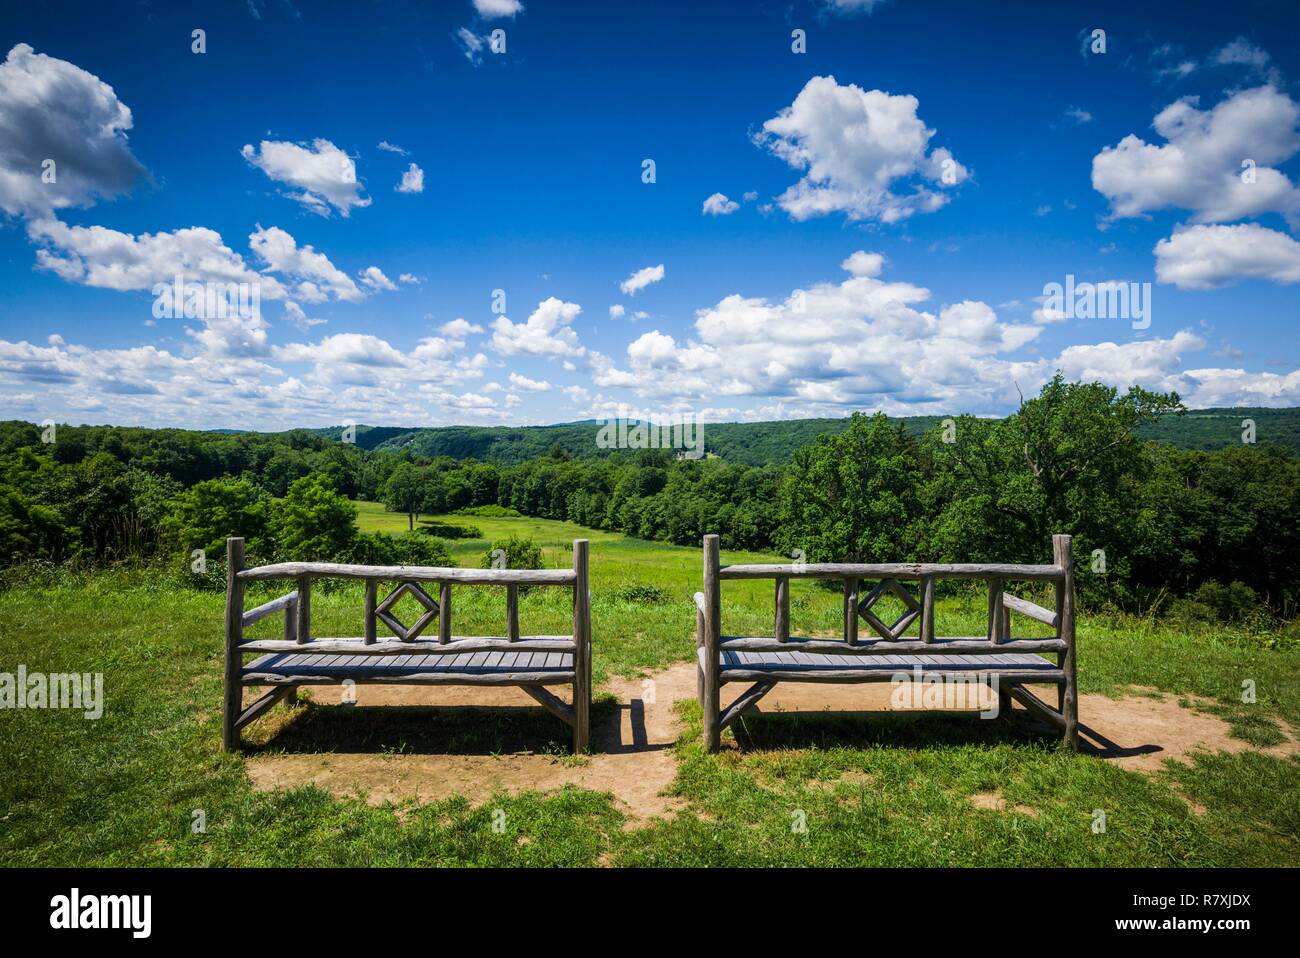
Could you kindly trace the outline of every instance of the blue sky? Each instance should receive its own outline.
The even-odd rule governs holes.
[[[343,4],[249,0],[245,3],[7,3],[0,25],[0,384],[0,417],[169,426],[283,428],[351,421],[412,424],[561,422],[618,412],[691,413],[709,420],[770,419],[881,409],[892,414],[1005,413],[1052,374],[1178,390],[1191,405],[1300,405],[1296,320],[1300,272],[1300,87],[1294,4],[1014,4],[879,2],[693,3],[669,14],[662,5],[500,0]],[[1080,282],[1150,285],[1149,322],[1057,315],[1041,301],[1047,285]],[[259,307],[247,316],[156,316],[157,289],[181,272],[185,282],[257,284]],[[632,292],[619,286],[641,270],[653,280]],[[805,31],[806,53],[792,52],[793,30]],[[505,52],[491,52],[491,31],[504,31]],[[192,53],[194,29],[205,31],[206,52]]]

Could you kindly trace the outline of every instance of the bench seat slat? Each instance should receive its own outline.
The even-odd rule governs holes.
[[[572,683],[574,676],[573,655],[568,653],[519,653],[516,657],[534,659],[530,665],[506,660],[515,653],[483,652],[447,655],[368,656],[289,653],[270,653],[249,662],[242,671],[240,680],[246,684],[336,684],[346,679],[359,683],[390,682],[420,684],[520,684],[539,685]],[[552,665],[539,661],[553,657]]]
[[[910,674],[917,670],[924,674],[967,675],[1013,677],[1017,681],[1064,681],[1064,674],[1055,663],[1041,655],[1030,653],[995,653],[975,656],[945,653],[894,655],[836,655],[795,650],[759,653],[722,649],[719,657],[721,682],[755,681],[767,678],[778,678],[785,681],[888,681],[896,674]]]

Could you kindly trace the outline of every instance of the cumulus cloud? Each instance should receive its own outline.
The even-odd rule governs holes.
[[[301,331],[306,332],[315,326],[326,324],[327,320],[316,318],[309,318],[301,306],[293,301],[286,301],[284,305],[286,318]]]
[[[610,319],[618,319],[623,317],[626,311],[624,306],[620,304],[614,304],[609,307],[608,311]]]
[[[485,19],[490,19],[510,17],[512,18],[524,10],[523,4],[518,0],[473,0],[473,6],[478,15]]]
[[[704,200],[702,214],[718,216],[730,214],[739,208],[739,204],[720,192],[716,192]]]
[[[261,141],[259,149],[247,143],[240,152],[248,162],[275,181],[284,183],[300,191],[288,195],[311,211],[327,217],[332,208],[347,218],[352,208],[369,206],[372,201],[360,195],[361,188],[353,159],[327,139],[317,138],[308,146],[291,142]]]
[[[404,272],[399,275],[399,282],[403,284],[414,285],[419,285],[425,280],[411,273]]]
[[[803,174],[802,178],[777,198],[778,205],[797,221],[842,211],[849,220],[874,220],[892,224],[920,212],[935,212],[949,201],[947,188],[963,182],[970,173],[944,148],[929,148],[935,130],[927,128],[917,114],[919,102],[914,96],[890,94],[877,89],[866,91],[854,84],[841,85],[831,76],[812,77],[789,106],[764,124],[754,141]]]
[[[392,291],[398,288],[377,266],[370,266],[359,274],[363,285],[374,291]]]
[[[509,374],[508,380],[513,387],[524,391],[533,392],[543,392],[548,391],[553,387],[549,382],[534,380],[513,372]]]
[[[400,183],[395,187],[396,191],[404,193],[422,193],[424,189],[424,172],[418,165],[412,162],[402,176]]]
[[[1184,97],[1164,108],[1153,120],[1154,129],[1166,142],[1157,146],[1132,134],[1093,157],[1092,185],[1109,200],[1113,218],[1134,217],[1165,208],[1192,210],[1194,223],[1216,223],[1277,212],[1300,221],[1300,191],[1274,165],[1284,162],[1300,151],[1300,107],[1288,95],[1269,85],[1237,92],[1209,110],[1200,110],[1198,97]],[[1245,160],[1252,161],[1253,168],[1242,167]]]
[[[663,279],[665,274],[665,268],[663,264],[643,268],[634,272],[626,279],[620,283],[620,289],[626,295],[632,295],[650,285]]]
[[[1300,283],[1300,243],[1283,233],[1254,224],[1200,225],[1176,230],[1172,237],[1161,240],[1155,246],[1157,280],[1187,289],[1207,289],[1250,278],[1266,279],[1279,283]]]
[[[490,342],[492,348],[503,356],[528,355],[559,357],[579,357],[586,354],[585,348],[580,345],[577,335],[570,325],[582,311],[580,305],[563,301],[555,297],[550,297],[540,303],[525,323],[514,323],[504,316],[498,317],[493,326],[493,332]]]
[[[861,249],[846,257],[841,265],[850,276],[839,283],[823,283],[793,292],[782,301],[733,294],[697,314],[691,337],[684,341],[658,328],[641,335],[627,349],[628,369],[597,353],[590,358],[596,386],[633,388],[639,396],[660,401],[700,402],[719,396],[769,397],[798,404],[805,414],[866,406],[906,408],[970,399],[963,407],[981,411],[1012,389],[1017,375],[1026,380],[1041,362],[1007,357],[1037,336],[1042,327],[1002,322],[987,304],[967,300],[944,306],[936,314],[916,308],[931,296],[923,287],[883,279],[884,257]]]
[[[111,86],[71,63],[35,52],[27,43],[15,44],[0,67],[0,209],[14,216],[44,216],[57,209],[89,206],[97,200],[127,192],[146,172],[129,148],[126,131],[132,129],[132,111],[118,99]],[[54,167],[42,166],[52,160]]]
[[[451,339],[463,339],[472,334],[481,334],[485,331],[483,327],[469,322],[462,318],[458,318],[441,325],[438,330]]]
[[[261,299],[282,299],[286,291],[278,279],[253,270],[240,255],[231,250],[216,231],[202,227],[191,227],[168,232],[130,234],[98,226],[70,226],[54,218],[31,221],[27,228],[29,238],[40,247],[37,252],[37,268],[49,270],[68,282],[120,291],[151,290],[156,283],[171,283],[179,273],[186,282],[213,283],[246,283],[259,285]]]
[[[311,245],[299,246],[293,236],[278,227],[264,229],[259,225],[249,237],[250,247],[267,265],[268,269],[285,274],[299,281],[294,291],[296,298],[313,303],[322,302],[332,296],[337,299],[352,302],[360,301],[365,296],[349,276],[339,269],[322,253],[317,252]]]

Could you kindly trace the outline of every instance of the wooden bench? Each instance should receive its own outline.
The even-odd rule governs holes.
[[[580,753],[588,744],[591,691],[591,630],[587,539],[573,541],[573,569],[539,570],[479,569],[402,566],[388,567],[306,562],[282,563],[250,568],[244,566],[244,539],[227,539],[223,746],[232,751],[239,748],[239,730],[282,700],[293,701],[298,686],[351,683],[517,686],[573,728],[573,750]],[[311,583],[322,577],[364,581],[364,636],[349,638],[316,638],[311,631]],[[502,585],[506,592],[506,636],[500,637],[452,635],[452,589],[454,585]],[[519,588],[526,586],[573,587],[573,629],[571,635],[519,635]],[[297,589],[245,612],[244,597],[247,582],[276,579],[295,580]],[[276,613],[284,613],[283,635],[278,639],[244,639],[244,628]],[[393,614],[392,606],[406,594],[416,599],[425,609],[415,622],[406,626]],[[245,708],[242,689],[251,686],[268,686],[272,689]],[[564,702],[546,686],[572,685],[572,704]],[[380,582],[399,583],[383,600],[377,597]],[[438,597],[435,601],[420,584],[436,584]],[[395,635],[391,638],[378,636],[379,622]],[[245,655],[258,656],[246,664]]]
[[[721,566],[718,535],[706,535],[703,542],[704,591],[695,594],[699,700],[704,711],[704,741],[710,752],[719,750],[721,731],[781,682],[863,683],[892,681],[897,676],[985,682],[997,689],[1001,712],[1009,712],[1011,699],[1062,729],[1065,746],[1078,750],[1073,576],[1070,535],[1053,535],[1053,565],[951,564],[764,564]],[[843,638],[826,639],[791,636],[789,582],[795,578],[843,580]],[[774,636],[741,637],[722,634],[720,585],[722,580],[775,579]],[[939,579],[976,579],[988,581],[987,631],[982,636],[941,638],[935,636],[934,587]],[[1007,581],[1051,582],[1056,587],[1054,611],[1004,591]],[[1012,613],[1050,625],[1056,633],[1052,638],[1013,638],[1011,630]],[[876,601],[888,592],[902,601],[906,611],[893,625],[883,622],[871,610]],[[720,708],[720,686],[736,682],[753,683],[724,710]],[[1026,689],[1030,684],[1055,684],[1059,690],[1055,709]],[[876,636],[859,637],[859,618],[865,619]],[[863,579],[878,582],[865,596],[859,593]],[[901,583],[918,582],[919,600]],[[914,623],[920,634],[914,639],[905,636]]]

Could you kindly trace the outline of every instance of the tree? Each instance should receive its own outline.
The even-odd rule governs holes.
[[[292,561],[327,561],[350,554],[356,535],[355,521],[357,510],[354,504],[336,492],[328,479],[322,475],[313,475],[297,480],[291,485],[285,498],[275,503],[270,524],[278,552]]]
[[[269,495],[245,477],[236,479],[227,477],[197,483],[178,497],[167,523],[171,537],[178,547],[187,554],[194,549],[202,549],[210,556],[224,554],[226,537],[242,537],[246,539],[250,552],[267,553],[267,521],[270,502]]]
[[[870,562],[889,561],[912,557],[918,549],[913,531],[919,512],[918,488],[922,472],[921,449],[900,425],[892,425],[882,413],[869,417],[855,412],[846,431],[836,436],[820,436],[815,444],[797,451],[780,486],[780,538],[783,551],[802,550],[809,561]]]
[[[424,504],[426,492],[426,478],[422,469],[409,461],[405,461],[398,464],[382,488],[382,500],[386,508],[395,512],[405,512],[408,516],[408,529],[413,531],[415,521]]]

